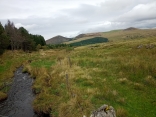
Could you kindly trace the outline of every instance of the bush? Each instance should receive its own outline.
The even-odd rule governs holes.
[[[42,49],[40,48],[42,47],[39,43],[36,48],[36,50]]]

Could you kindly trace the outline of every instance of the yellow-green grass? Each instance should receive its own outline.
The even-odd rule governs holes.
[[[21,66],[24,60],[25,60],[26,54],[24,52],[20,51],[13,51],[15,52],[10,51],[6,51],[3,55],[0,56],[0,100],[2,100],[6,98],[7,98],[7,94],[6,93],[8,92],[10,84],[11,84],[12,80],[12,78],[14,74],[13,72],[15,71],[17,67]]]
[[[14,57],[14,61],[18,61],[19,58],[24,66],[24,70],[30,73],[35,80],[32,87],[35,93],[35,99],[33,103],[34,110],[38,113],[46,113],[54,117],[81,117],[84,115],[89,116],[91,112],[99,107],[104,104],[112,105],[115,109],[118,117],[140,117],[144,116],[155,117],[156,113],[156,104],[155,100],[156,94],[156,64],[155,60],[156,56],[156,37],[151,37],[147,38],[143,38],[131,40],[126,40],[114,41],[106,43],[74,48],[75,49],[70,51],[62,50],[50,50],[35,52],[27,54],[23,53],[18,53],[18,57]],[[7,62],[2,56],[1,60],[3,64],[7,64]],[[6,53],[6,58],[12,58],[12,56]],[[1,70],[3,74],[5,72]],[[9,66],[6,68],[10,68]]]
[[[156,37],[138,40],[133,40],[113,43],[109,44],[101,44],[97,47],[93,48],[94,47],[85,47],[77,49],[73,54],[72,52],[72,58],[75,63],[83,68],[88,70],[87,74],[91,77],[88,81],[89,82],[93,81],[91,87],[95,87],[99,90],[93,94],[91,99],[92,103],[95,107],[99,107],[102,103],[106,103],[114,106],[118,111],[118,108],[123,108],[127,111],[126,114],[131,117],[138,116],[142,116],[146,115],[154,117],[156,113],[155,110],[155,104],[156,89],[155,91],[156,83],[156,67],[155,69],[156,61],[155,63],[156,54],[156,38]],[[153,48],[148,48],[148,45],[153,45],[151,44],[155,45]],[[138,48],[139,45],[144,45],[140,48]],[[113,91],[118,92],[113,94]],[[86,80],[83,81],[86,82]]]
[[[80,47],[76,48],[68,53],[66,51],[58,52],[56,56],[55,64],[50,68],[46,69],[42,68],[41,70],[39,69],[36,71],[42,71],[42,73],[37,73],[36,76],[37,76],[33,87],[36,92],[36,98],[34,102],[34,109],[38,112],[50,113],[51,116],[68,117],[77,117],[85,115],[89,116],[92,111],[100,106],[105,103],[111,105],[115,108],[117,112],[117,116],[125,117],[140,117],[146,115],[154,117],[156,113],[155,111],[156,107],[155,99],[156,93],[155,86],[156,88],[156,75],[155,71],[156,71],[155,65],[156,65],[155,59],[156,55],[156,47],[148,48],[149,45],[156,45],[156,38],[151,38],[136,40],[131,40],[116,42],[112,42],[105,44],[99,44],[95,46],[88,46]],[[138,48],[139,45],[142,45],[142,48]]]

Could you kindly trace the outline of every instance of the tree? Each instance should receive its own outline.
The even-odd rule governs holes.
[[[39,39],[40,43],[42,46],[46,45],[46,44],[45,40],[43,36],[39,35]]]
[[[45,41],[43,37],[44,36],[39,35],[35,35],[29,34],[29,33],[24,27],[20,27],[18,30],[14,25],[14,23],[9,20],[8,20],[7,24],[5,26],[5,31],[4,29],[2,25],[1,24],[0,30],[1,32],[4,31],[6,35],[3,34],[3,39],[6,38],[9,40],[9,49],[13,50],[12,51],[16,49],[17,50],[21,49],[25,51],[31,51],[36,50],[36,47],[39,43],[42,46],[46,45]],[[2,39],[1,40],[2,42]]]
[[[44,37],[40,35],[34,35],[30,34],[30,36],[34,41],[36,43],[36,47],[39,43],[41,46],[47,45],[46,44]]]
[[[19,30],[21,37],[22,45],[22,49],[25,51],[29,50],[30,51],[35,50],[36,46],[35,48],[35,43],[33,39],[31,38],[29,33],[28,32],[24,27],[20,27]]]
[[[4,51],[4,50],[8,48],[9,44],[9,40],[2,25],[0,21],[0,53],[1,55]]]
[[[11,48],[13,51],[15,49],[16,35],[16,33],[14,23],[9,20],[8,21],[8,22],[5,26],[5,30],[7,34],[8,38],[9,37]]]

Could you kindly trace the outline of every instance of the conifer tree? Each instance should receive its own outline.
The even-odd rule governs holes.
[[[4,29],[0,21],[0,54],[2,54],[3,53],[5,49],[7,49],[9,45],[9,41]]]
[[[12,52],[15,48],[16,37],[16,33],[14,23],[9,20],[8,20],[7,24],[5,26],[5,30],[10,41],[11,48]]]

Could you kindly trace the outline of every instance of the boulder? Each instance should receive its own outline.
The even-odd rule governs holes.
[[[93,112],[92,113],[90,117],[116,117],[116,113],[113,107],[111,106],[109,106],[105,104],[103,105],[99,108]]]

